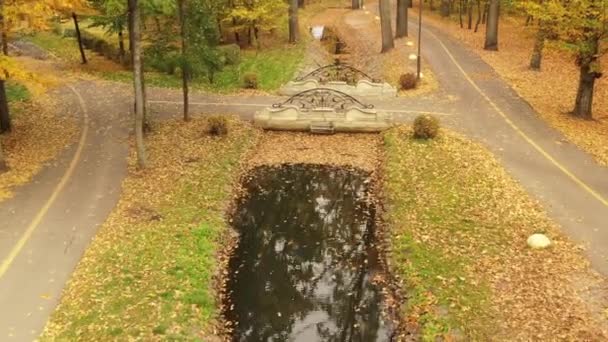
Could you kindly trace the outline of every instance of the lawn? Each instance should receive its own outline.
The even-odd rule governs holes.
[[[602,323],[594,322],[594,313],[571,279],[584,279],[589,286],[597,280],[589,269],[585,258],[575,246],[564,237],[541,209],[509,175],[486,149],[453,133],[445,132],[435,140],[423,141],[412,139],[410,129],[402,127],[385,134],[386,159],[384,166],[385,181],[384,186],[387,224],[390,228],[390,264],[395,275],[403,281],[406,300],[402,307],[404,321],[426,341],[434,341],[438,338],[465,340],[528,340],[558,337],[565,340],[605,338],[601,331]],[[538,232],[547,234],[553,241],[553,246],[546,250],[530,250],[525,242],[529,235]]]
[[[243,76],[248,73],[256,73],[258,78],[258,89],[270,92],[277,89],[293,77],[305,54],[304,43],[294,45],[284,44],[259,50],[251,49],[241,50],[241,62],[237,65],[227,65],[215,75],[213,83],[205,76],[195,77],[192,81],[192,88],[197,89],[223,93],[240,91],[243,87]],[[88,72],[105,79],[123,82],[131,82],[132,73],[109,61],[91,51],[87,50],[87,55],[90,61],[88,66],[80,66],[80,56],[75,39],[71,38],[61,37],[51,32],[42,32],[26,38],[30,41],[69,63],[77,70]],[[181,88],[181,78],[177,75],[173,75],[147,70],[146,75],[146,83],[151,86],[171,88]]]
[[[229,65],[215,75],[213,84],[205,76],[195,77],[192,82],[192,88],[197,89],[224,93],[229,92],[236,92],[243,88],[243,76],[248,73],[255,73],[258,78],[258,89],[270,92],[276,90],[293,77],[304,54],[304,44],[286,45],[282,47],[257,51],[253,50],[242,50],[241,55],[241,63],[235,66]],[[177,76],[154,72],[146,72],[146,84],[159,87],[176,88],[181,88],[181,79]],[[132,73],[128,71],[99,72],[98,74],[103,78],[116,81],[131,82]]]
[[[79,264],[65,291],[60,304],[50,321],[42,337],[42,341],[71,340],[103,341],[136,339],[145,340],[205,340],[206,336],[213,335],[214,324],[219,315],[215,279],[221,265],[217,253],[226,247],[227,227],[225,215],[233,194],[233,186],[240,172],[240,162],[257,139],[257,131],[238,121],[230,121],[230,134],[226,137],[211,137],[204,133],[206,120],[198,119],[188,123],[179,121],[163,122],[147,139],[150,165],[146,171],[136,171],[132,155],[130,174],[123,184],[123,194],[120,202],[98,233]]]
[[[26,102],[31,98],[31,94],[25,86],[19,83],[11,81],[6,81],[6,93],[9,103],[22,102]]]

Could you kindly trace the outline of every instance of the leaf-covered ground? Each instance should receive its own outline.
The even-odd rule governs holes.
[[[48,161],[52,160],[73,141],[77,131],[74,119],[68,116],[58,112],[60,107],[47,96],[38,96],[35,102],[17,100],[26,100],[29,96],[23,88],[10,86],[11,96],[13,100],[10,105],[12,120],[12,131],[0,136],[6,159],[9,167],[8,171],[0,174],[0,201],[10,197],[14,188],[28,182]]]
[[[402,283],[407,299],[403,307],[404,318],[410,329],[419,331],[424,340],[435,341],[436,336],[461,340],[553,340],[606,340],[608,336],[608,318],[605,311],[608,306],[608,283],[590,270],[582,251],[564,237],[541,209],[505,171],[489,152],[480,146],[452,133],[445,133],[433,141],[418,141],[410,138],[411,132],[406,128],[397,128],[385,134],[386,161],[384,167],[387,222],[391,230],[390,249],[391,267]],[[553,241],[553,246],[546,250],[530,250],[525,242],[529,235],[537,232],[546,233]]]
[[[316,25],[325,25],[333,29],[346,46],[346,54],[339,56],[348,63],[373,77],[381,79],[385,81],[399,89],[399,78],[403,73],[416,73],[416,60],[410,59],[410,55],[416,53],[415,43],[411,36],[394,40],[395,48],[386,53],[381,53],[380,26],[377,1],[368,1],[362,10],[351,11],[348,6],[339,8],[330,8],[313,18],[311,22]],[[428,63],[423,63],[423,77],[416,89],[398,92],[400,96],[419,96],[437,90],[438,83],[431,69],[427,67]]]
[[[163,122],[147,139],[150,165],[145,171],[136,171],[134,154],[130,160],[130,174],[123,184],[123,193],[119,203],[97,234],[74,273],[42,337],[42,341],[69,340],[103,341],[136,339],[141,340],[204,340],[214,333],[218,310],[216,283],[219,270],[218,251],[227,246],[230,238],[224,216],[233,194],[232,186],[241,169],[241,162],[258,137],[258,131],[238,121],[230,121],[229,136],[220,138],[205,135],[206,121],[201,118],[187,123],[176,121]]]
[[[544,51],[541,71],[532,71],[528,67],[534,43],[534,36],[538,26],[524,27],[525,17],[505,17],[500,21],[499,52],[483,51],[484,33],[483,24],[477,34],[468,29],[460,29],[456,20],[441,19],[435,15],[426,15],[426,21],[464,43],[481,56],[483,60],[494,68],[499,75],[513,86],[520,96],[527,100],[545,121],[564,134],[566,138],[592,155],[601,164],[608,165],[608,77],[597,79],[594,97],[594,121],[578,119],[568,114],[573,109],[578,83],[579,72],[576,66],[574,56],[563,50],[548,45]],[[601,59],[602,66],[608,65],[608,54]]]

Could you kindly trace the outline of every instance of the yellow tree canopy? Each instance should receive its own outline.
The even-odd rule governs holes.
[[[87,5],[87,0],[5,0],[4,7],[4,11],[5,23],[7,31],[33,31],[47,28],[49,20],[54,16],[64,13],[74,12],[83,13],[91,13],[91,9]]]

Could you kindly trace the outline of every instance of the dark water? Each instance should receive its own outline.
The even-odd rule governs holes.
[[[228,282],[232,307],[225,314],[227,319],[237,324],[234,333],[234,341],[390,341],[390,330],[381,317],[382,298],[379,289],[371,282],[378,269],[377,256],[373,247],[373,212],[364,201],[367,190],[364,174],[329,168],[297,165],[278,168],[262,168],[255,170],[253,179],[246,186],[250,195],[240,205],[234,219],[235,228],[241,233],[240,244],[230,262],[231,276]]]

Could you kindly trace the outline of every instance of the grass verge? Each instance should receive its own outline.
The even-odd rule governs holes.
[[[30,101],[31,95],[26,86],[16,82],[8,81],[6,84],[6,93],[9,103],[22,102]]]
[[[211,137],[204,134],[206,120],[197,119],[187,123],[176,121],[164,122],[147,139],[151,165],[144,171],[136,171],[133,155],[130,161],[130,174],[123,184],[123,194],[120,202],[100,230],[75,271],[56,311],[48,324],[42,337],[42,341],[71,340],[104,341],[137,339],[144,340],[204,340],[213,334],[215,320],[219,314],[213,278],[218,274],[218,251],[226,245],[227,228],[225,214],[232,197],[232,186],[236,176],[240,173],[240,162],[258,138],[257,131],[238,121],[230,121],[229,135],[223,138]]]
[[[542,210],[506,172],[487,150],[453,133],[445,132],[436,140],[423,141],[413,140],[409,129],[401,127],[385,134],[386,159],[384,166],[387,223],[391,226],[390,262],[395,275],[403,282],[408,300],[402,307],[406,324],[421,334],[423,340],[434,341],[438,338],[465,340],[602,340],[606,338],[606,316],[594,308],[597,303],[608,304],[580,288],[579,279],[591,287],[605,281],[591,272],[585,259],[577,248],[563,236]],[[526,244],[527,236],[537,232],[546,233],[553,241],[553,246],[545,250],[530,250]]]
[[[287,44],[259,50],[242,50],[241,55],[241,62],[237,65],[227,65],[219,72],[214,75],[214,81],[210,82],[207,77],[200,76],[193,79],[191,86],[195,89],[224,93],[231,92],[237,92],[243,88],[243,75],[250,72],[256,73],[258,77],[259,89],[263,91],[274,91],[293,77],[304,55],[305,43],[295,45]],[[42,32],[26,38],[30,41],[67,62],[77,71],[83,71],[108,80],[124,82],[132,82],[132,73],[111,62],[87,49],[89,64],[84,66],[80,64],[80,57],[76,41],[72,38],[61,37],[51,32]],[[181,88],[181,80],[178,75],[172,75],[150,71],[146,73],[146,83],[151,86],[170,88]]]

